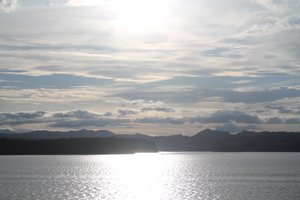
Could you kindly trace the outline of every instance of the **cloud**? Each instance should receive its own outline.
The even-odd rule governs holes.
[[[266,124],[300,124],[300,118],[284,118],[276,117],[272,117],[268,119],[265,123]]]
[[[29,119],[27,120],[12,120],[4,121],[0,121],[0,126],[16,126],[24,124],[40,124],[54,121],[50,119]]]
[[[270,118],[264,123],[269,124],[279,124],[283,123],[283,120],[281,118],[277,117],[273,117],[271,118]]]
[[[102,127],[110,125],[111,126],[122,125],[120,124],[128,123],[131,121],[127,119],[115,119],[102,118],[98,119],[81,120],[63,121],[59,121],[55,123],[48,125],[52,127],[71,128],[77,128],[90,126],[97,127]]]
[[[266,105],[265,108],[271,109],[278,110],[278,113],[283,114],[300,114],[300,110],[290,110],[286,109],[282,106],[278,106]]]
[[[33,89],[34,88],[48,87],[55,88],[70,88],[78,86],[82,87],[83,86],[97,86],[108,85],[114,82],[112,80],[96,78],[79,76],[64,74],[58,74],[58,73],[50,75],[42,76],[34,76],[20,75],[3,73],[2,74],[0,70],[0,79],[5,79],[6,81],[11,83],[1,83],[0,81],[0,86],[3,85],[11,85],[16,86],[20,88],[29,88]],[[50,68],[48,69],[53,69],[55,72],[55,67],[54,70],[51,66],[47,66]],[[61,70],[61,67],[57,67],[60,68]]]
[[[113,113],[111,112],[107,112],[102,116],[113,116]]]
[[[0,116],[0,126],[16,126],[24,124],[38,124],[50,122],[54,121],[51,119],[46,116],[47,112],[43,111],[37,111],[35,112],[28,112],[10,113],[1,113]]]
[[[252,80],[239,80],[241,81],[237,81],[230,83],[233,84],[243,84],[252,82]]]
[[[280,106],[266,105],[265,104],[265,108],[270,109],[281,110],[285,108],[281,106]]]
[[[221,53],[230,51],[231,49],[227,47],[220,47],[216,48],[212,50],[207,50],[203,52],[205,56],[217,57],[220,56]]]
[[[187,121],[187,119],[183,118],[176,119],[176,118],[169,117],[165,118],[159,117],[147,117],[143,118],[138,118],[134,121],[137,123],[141,123],[156,124],[169,124],[180,125]]]
[[[293,14],[295,15],[286,16],[282,18],[273,16],[262,17],[261,22],[260,24],[256,24],[251,27],[250,29],[246,30],[243,32],[238,34],[236,37],[240,38],[255,37],[262,37],[277,34],[284,31],[295,30],[300,29],[300,15]]]
[[[27,112],[11,113],[0,113],[0,121],[13,120],[29,119],[33,119],[42,117],[47,113],[43,111],[37,111],[35,112]]]
[[[223,93],[222,97],[224,102],[237,103],[247,103],[254,104],[252,103],[271,102],[276,101],[285,98],[291,98],[300,97],[300,91],[296,89],[289,89],[285,87],[284,87],[277,89],[273,89],[261,91],[238,92],[234,91],[230,91]]]
[[[12,10],[16,9],[16,8],[18,5],[18,0],[0,0],[0,7],[3,11],[8,12],[12,11]]]
[[[278,1],[276,2],[281,2],[283,3],[279,4],[275,2],[272,0],[256,0],[257,3],[271,10],[276,11],[282,11],[284,10],[284,6],[283,2],[285,1]]]
[[[140,99],[136,99],[134,100],[126,102],[131,105],[138,106],[158,106],[164,104],[163,102],[159,101],[148,100]]]
[[[229,132],[231,133],[235,133],[245,130],[257,130],[258,128],[256,126],[252,125],[242,126],[238,126],[231,122],[229,123],[228,123],[221,125],[214,126],[213,128],[217,129],[216,130]]]
[[[126,109],[126,110],[119,109],[118,112],[119,116],[134,115],[138,114],[139,112],[138,111],[130,110]]]
[[[170,91],[162,92],[147,92],[141,91],[137,92],[133,91],[134,92],[129,91],[127,92],[117,93],[111,96],[115,97],[119,97],[134,101],[139,99],[143,99],[145,101],[164,102],[196,102],[200,100],[199,95],[196,91],[192,91],[186,92],[187,91],[177,92]]]
[[[247,103],[252,104],[266,102],[271,102],[286,98],[291,98],[300,97],[300,90],[295,89],[291,89],[284,87],[280,87],[282,88],[265,90],[255,91],[237,91],[226,89],[222,90],[212,89],[210,90],[204,89],[185,91],[187,90],[177,91],[155,92],[151,92],[137,91],[139,92],[131,91],[125,92],[112,95],[114,97],[121,97],[130,100],[134,101],[138,99],[142,99],[145,101],[153,101],[183,103],[199,102],[212,101],[212,98],[216,98],[220,101],[231,103]]]
[[[202,117],[203,116],[199,116],[192,118],[190,118],[190,123],[194,123],[197,122],[205,124],[210,123],[228,123],[232,121],[234,121],[237,123],[257,124],[261,124],[263,122],[255,115],[250,115],[243,112],[237,111],[218,111],[208,116]]]
[[[300,114],[300,110],[292,110],[284,109],[280,109],[279,108],[278,113],[283,114]]]
[[[230,52],[234,50],[235,49],[233,49],[229,47],[218,47],[212,50],[207,50],[203,52],[203,55],[207,57],[226,57],[236,59],[242,58],[243,56],[244,55],[240,55],[236,53],[230,54],[226,54],[226,52]]]
[[[98,117],[102,116],[111,116],[112,113],[108,112],[103,115],[97,114],[88,111],[79,110],[75,111],[72,111],[56,113],[52,114],[48,112],[42,111],[37,111],[33,113],[31,112],[7,113],[0,113],[0,126],[16,126],[24,124],[38,124],[51,123],[50,126],[53,127],[67,127],[72,128],[89,126],[100,127],[110,125],[112,126],[130,122],[130,120],[125,119],[123,120],[119,119],[101,118]],[[71,119],[76,118],[77,120]]]
[[[78,111],[70,111],[66,113],[57,113],[53,114],[53,117],[58,118],[70,118],[74,117],[78,119],[90,119],[94,118],[98,116],[100,116],[100,115],[93,113],[92,113],[88,111],[76,110]]]
[[[157,107],[155,108],[142,108],[141,111],[142,112],[154,111],[161,112],[167,112],[167,113],[171,112],[175,112],[176,111],[172,108],[163,108]]]
[[[300,118],[287,118],[289,119],[285,119],[284,122],[286,124],[300,124]]]
[[[48,119],[45,115],[48,113],[44,111],[37,111],[35,112],[27,112],[9,113],[0,113],[0,126],[16,126],[24,124],[38,124],[53,121],[50,119]]]

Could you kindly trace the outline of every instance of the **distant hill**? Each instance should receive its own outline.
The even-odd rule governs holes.
[[[0,129],[0,133],[7,134],[19,134],[19,132],[13,131],[9,129]]]
[[[243,131],[236,134],[231,134],[228,132],[206,129],[190,137],[181,135],[161,136],[153,137],[136,134],[130,137],[147,138],[155,142],[156,146],[159,151],[203,151],[226,152],[300,152],[300,133],[294,132],[263,132]]]
[[[261,132],[243,131],[236,134],[230,134],[229,132],[217,131],[206,129],[191,137],[187,137],[183,136],[179,137],[171,137],[166,141],[169,143],[161,143],[156,145],[160,151],[161,149],[168,150],[167,148],[174,150],[185,151],[205,151],[228,152],[300,152],[300,133],[288,132]]]
[[[41,139],[77,138],[103,138],[108,137],[131,138],[150,140],[154,142],[158,151],[205,151],[228,152],[300,152],[300,133],[290,132],[263,132],[243,131],[236,134],[231,134],[227,132],[206,129],[193,136],[174,135],[166,136],[151,136],[140,134],[128,135],[117,135],[107,130],[91,131],[93,130],[86,130],[63,132],[37,131],[21,134],[0,134],[0,138]]]
[[[114,133],[107,130],[100,130],[96,131],[90,130],[81,130],[77,131],[61,132],[59,131],[55,132],[43,130],[39,131],[35,131],[26,133],[16,134],[11,134],[1,133],[0,131],[0,138],[17,139],[52,139],[71,138],[98,138],[111,137],[116,136]]]

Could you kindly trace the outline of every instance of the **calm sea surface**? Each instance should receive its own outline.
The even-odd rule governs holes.
[[[153,200],[158,199],[165,200],[170,199],[174,200],[195,199],[228,199],[233,200],[260,199],[300,199],[300,153],[159,153],[155,154],[113,155],[54,156],[0,156],[0,200],[41,199],[116,199],[141,200],[146,199]]]

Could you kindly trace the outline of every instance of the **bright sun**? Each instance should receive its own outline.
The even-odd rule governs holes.
[[[166,1],[162,0],[125,0],[127,1],[121,0],[115,0],[113,4],[114,9],[116,9],[120,19],[121,24],[130,30],[141,31],[147,31],[163,27],[167,11],[167,6]]]

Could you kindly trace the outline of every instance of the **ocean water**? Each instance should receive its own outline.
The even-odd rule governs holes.
[[[205,153],[199,152],[195,153],[185,152],[180,153],[162,152],[150,154],[120,155],[104,155],[38,156],[0,156],[0,200],[41,199],[83,199],[116,199],[141,200],[145,199],[154,200],[159,199],[163,200],[208,199],[233,200],[260,199],[279,199],[300,199],[300,153]]]

